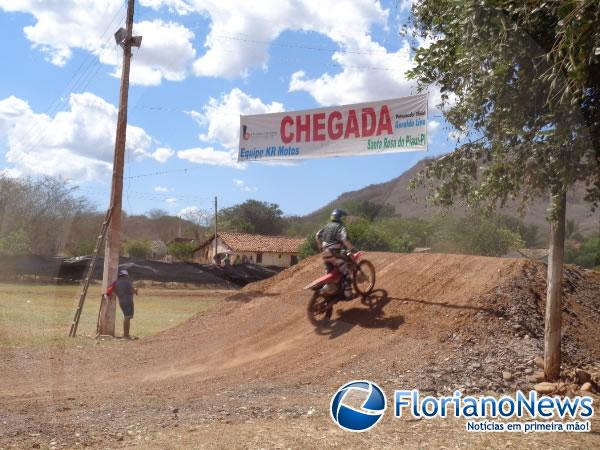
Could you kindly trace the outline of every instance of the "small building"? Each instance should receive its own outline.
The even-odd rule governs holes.
[[[227,254],[230,264],[246,262],[258,264],[264,266],[289,267],[298,262],[298,252],[301,245],[305,242],[304,238],[258,235],[242,233],[224,233],[217,233],[217,260],[223,260]],[[215,250],[214,235],[212,237],[197,247],[193,253],[193,261],[202,264],[215,263]]]

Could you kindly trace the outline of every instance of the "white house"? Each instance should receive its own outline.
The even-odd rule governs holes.
[[[271,236],[240,233],[217,233],[217,254],[221,259],[228,254],[231,265],[240,262],[249,262],[265,266],[290,267],[298,262],[298,249],[305,242],[304,238],[281,236]],[[214,263],[215,250],[214,235],[194,250],[193,257],[194,262],[205,264]]]

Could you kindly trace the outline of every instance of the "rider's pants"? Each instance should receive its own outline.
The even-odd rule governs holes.
[[[332,271],[336,267],[339,269],[343,276],[342,283],[342,289],[345,293],[345,295],[351,297],[352,293],[352,289],[350,282],[348,266],[346,258],[342,254],[340,249],[325,249],[322,254],[326,271],[328,273]]]

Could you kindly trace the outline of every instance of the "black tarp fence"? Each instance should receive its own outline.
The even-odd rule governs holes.
[[[243,264],[224,267],[184,262],[167,263],[156,261],[140,260],[121,257],[119,268],[127,269],[132,280],[145,280],[163,282],[189,283],[203,285],[225,285],[231,283],[238,286],[243,286],[249,283],[266,279],[278,273],[281,269],[250,264]],[[27,256],[0,256],[0,280],[13,280],[25,277],[36,277],[67,282],[78,282],[84,276],[92,258],[88,256],[70,258],[29,255]],[[102,277],[103,265],[103,259],[99,256],[92,278],[99,281]]]

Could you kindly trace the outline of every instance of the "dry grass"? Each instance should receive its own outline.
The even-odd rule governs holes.
[[[71,340],[67,335],[75,310],[79,294],[79,285],[51,285],[0,283],[0,348],[46,347],[95,344],[94,338],[101,293],[99,284],[90,287],[79,325],[77,338]],[[136,312],[132,325],[132,334],[141,337],[151,335],[173,326],[210,307],[232,292],[223,291],[192,289],[170,289],[153,287],[141,288],[135,300]],[[122,315],[117,306],[117,335],[122,334]]]

